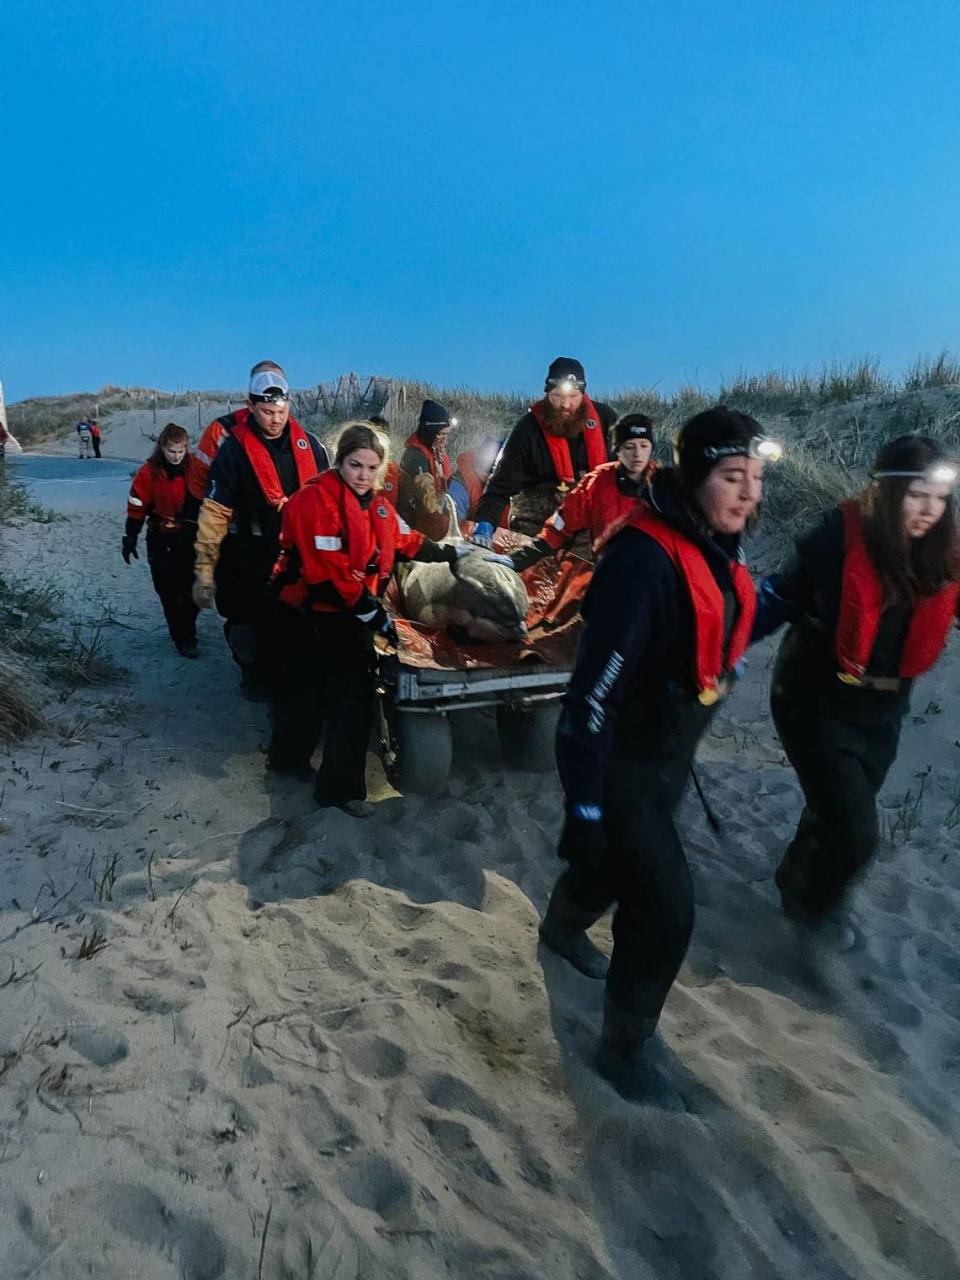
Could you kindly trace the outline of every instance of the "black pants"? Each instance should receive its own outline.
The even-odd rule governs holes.
[[[215,576],[217,610],[224,620],[224,634],[233,657],[243,671],[244,677],[269,689],[274,666],[271,637],[276,627],[276,603],[268,591],[268,583],[279,550],[274,539],[230,534],[222,543]]]
[[[317,774],[314,795],[320,805],[335,805],[366,797],[366,755],[375,708],[375,685],[372,662],[373,646],[370,630],[348,614],[309,614],[278,604],[274,642],[278,652],[273,712],[273,729],[269,750],[270,762],[285,770],[307,764],[323,732],[324,739],[323,759]]]
[[[601,914],[616,902],[613,924],[614,947],[607,979],[608,997],[623,1011],[646,1018],[657,1018],[685,957],[694,925],[694,886],[673,816],[684,792],[697,743],[708,725],[714,709],[674,704],[672,725],[656,745],[641,756],[616,751],[605,790],[603,822],[607,851],[602,867],[572,864],[564,876],[568,895],[586,912]],[[668,718],[657,713],[662,725]]]
[[[795,835],[776,874],[786,904],[816,915],[839,906],[853,881],[874,856],[879,836],[876,797],[896,757],[904,705],[885,718],[859,723],[831,712],[824,699],[808,688],[786,684],[775,675],[771,700],[773,719],[788,759],[797,773],[806,803]],[[850,700],[863,696],[858,690],[848,690]]]
[[[93,437],[92,442],[95,458],[100,459],[101,457],[101,448],[100,439],[97,437]]]
[[[180,533],[165,534],[148,532],[146,542],[148,561],[154,588],[161,602],[171,638],[178,647],[196,644],[196,619],[198,611],[191,597],[193,578],[193,548],[191,540]]]

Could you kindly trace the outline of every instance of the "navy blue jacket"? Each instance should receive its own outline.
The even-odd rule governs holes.
[[[665,550],[650,535],[629,527],[615,537],[600,557],[582,607],[584,627],[558,730],[556,758],[569,812],[581,807],[602,809],[605,779],[617,754],[651,758],[682,755],[688,763],[714,709],[700,705],[693,678],[695,633],[693,613],[687,588]],[[739,556],[739,538],[720,535],[709,536],[697,527],[677,498],[672,470],[657,472],[649,489],[652,507],[701,549],[727,604],[727,637],[737,616],[729,563]]]

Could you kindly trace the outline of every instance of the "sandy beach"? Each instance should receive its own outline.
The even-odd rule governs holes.
[[[47,699],[48,729],[0,755],[0,1199],[0,1276],[155,1280],[440,1280],[955,1280],[960,1273],[960,1131],[956,1103],[960,1064],[960,725],[957,645],[917,688],[899,759],[881,799],[890,837],[852,906],[857,945],[842,956],[814,949],[781,916],[771,874],[798,817],[801,797],[765,710],[770,646],[762,646],[701,751],[701,780],[724,828],[714,837],[694,796],[685,800],[680,825],[696,878],[698,915],[692,951],[666,1007],[658,1056],[687,1107],[675,1114],[624,1103],[590,1068],[603,990],[537,947],[536,925],[553,879],[561,803],[558,779],[505,768],[491,716],[475,711],[455,723],[455,769],[446,795],[434,801],[396,795],[371,755],[373,819],[313,809],[309,785],[264,775],[265,708],[242,701],[216,616],[201,617],[201,660],[183,662],[170,644],[145,563],[122,564],[124,467],[89,480],[96,463],[71,461],[62,485],[37,491],[63,518],[2,531],[0,574],[56,584],[64,614],[101,627],[121,680]],[[135,422],[105,437],[106,457],[142,459],[149,445]],[[605,923],[593,935],[609,948]]]

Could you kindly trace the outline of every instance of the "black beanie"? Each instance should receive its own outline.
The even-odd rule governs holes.
[[[615,453],[623,444],[632,439],[643,439],[654,443],[653,422],[648,416],[640,413],[626,415],[618,420],[614,425],[611,432],[610,442],[611,452]]]
[[[427,398],[423,403],[418,420],[417,434],[426,445],[432,446],[437,436],[441,430],[452,425],[450,414],[444,406],[437,402]]]
[[[701,484],[715,465],[725,457],[747,455],[751,440],[763,437],[764,432],[759,422],[749,415],[720,405],[694,415],[683,425],[677,438],[675,449],[676,462],[682,484],[688,490],[693,490]]]
[[[556,383],[564,379],[570,379],[578,382],[580,390],[584,390],[586,385],[585,372],[583,366],[578,360],[568,357],[557,357],[549,366],[545,384],[545,391],[551,390]]]

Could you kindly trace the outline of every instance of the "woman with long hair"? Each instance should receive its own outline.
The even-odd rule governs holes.
[[[191,597],[194,564],[193,541],[196,531],[196,501],[188,493],[188,476],[192,461],[187,430],[172,422],[164,427],[150,456],[135,474],[128,497],[126,525],[122,542],[122,556],[125,563],[138,558],[137,539],[146,519],[147,525],[146,547],[153,585],[161,603],[171,638],[181,656],[192,659],[198,656],[196,622],[198,610]]]
[[[771,705],[780,740],[801,784],[805,805],[796,834],[774,876],[786,914],[812,928],[839,924],[837,915],[853,882],[871,860],[879,838],[876,797],[897,754],[901,723],[908,710],[913,679],[935,665],[956,617],[960,587],[960,549],[952,494],[958,471],[933,438],[908,434],[881,448],[867,488],[856,498],[827,513],[810,532],[798,540],[793,556],[779,573],[761,582],[755,640],[785,622],[792,623],[780,646],[773,675]]]
[[[375,704],[375,683],[372,661],[376,634],[395,644],[397,635],[380,599],[398,560],[444,561],[452,567],[471,548],[466,544],[442,546],[409,529],[379,487],[387,456],[383,440],[368,422],[348,424],[338,439],[334,467],[306,482],[283,508],[280,557],[272,579],[281,603],[277,649],[282,652],[281,681],[275,697],[268,766],[273,772],[297,775],[309,773],[311,755],[324,728],[324,755],[315,779],[314,798],[321,807],[337,806],[356,818],[367,816],[365,763]]]

